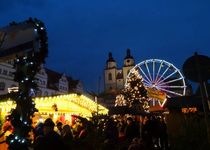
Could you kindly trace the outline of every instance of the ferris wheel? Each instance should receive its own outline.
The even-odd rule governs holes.
[[[127,83],[127,79],[129,79],[130,75],[133,71],[138,70],[139,74],[141,75],[143,79],[143,83],[146,88],[151,91],[152,88],[154,94],[155,91],[154,90],[158,91],[159,93],[163,93],[166,95],[166,99],[167,98],[171,97],[184,96],[186,91],[186,86],[184,78],[180,71],[172,64],[164,60],[156,59],[149,59],[144,61],[143,61],[138,64],[133,68],[130,71],[127,76],[125,87]],[[156,99],[153,97],[149,98],[152,99]],[[162,105],[164,102],[161,103],[161,104]],[[156,94],[157,96],[157,91]]]

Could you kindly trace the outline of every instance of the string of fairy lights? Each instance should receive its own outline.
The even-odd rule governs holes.
[[[127,83],[121,93],[121,94],[116,97],[115,106],[125,106],[132,107],[132,106],[135,102],[139,102],[140,106],[139,107],[144,110],[147,111],[149,108],[147,93],[147,91],[144,86],[142,80],[143,82],[143,79],[141,75],[140,75],[138,70],[136,69],[132,69],[130,73],[130,75],[128,79],[127,78]]]
[[[14,128],[14,132],[10,135],[7,138],[7,142],[9,145],[9,149],[22,150],[28,149],[28,147],[31,143],[30,139],[29,138],[29,133],[31,130],[32,120],[33,114],[38,110],[35,108],[35,104],[33,100],[32,101],[33,92],[37,87],[36,83],[35,74],[39,71],[40,67],[41,64],[44,63],[44,60],[48,53],[47,35],[44,23],[41,20],[29,18],[27,21],[23,22],[24,24],[28,24],[32,25],[38,37],[36,39],[39,45],[39,50],[37,51],[33,51],[28,53],[24,56],[21,57],[17,56],[15,60],[14,67],[16,68],[16,72],[14,74],[14,80],[19,83],[19,91],[10,99],[13,99],[16,103],[16,108],[11,110],[10,116],[9,117]]]

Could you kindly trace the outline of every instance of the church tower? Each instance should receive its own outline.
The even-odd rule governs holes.
[[[124,59],[123,67],[121,68],[117,68],[117,65],[115,60],[113,59],[111,51],[109,54],[108,59],[106,62],[106,67],[104,71],[104,89],[106,93],[116,93],[123,89],[126,81],[127,75],[131,69],[135,66],[135,62],[133,56],[131,56],[131,54],[130,49],[127,49],[126,56]]]
[[[113,53],[109,52],[108,59],[106,62],[106,67],[104,73],[105,89],[106,92],[112,92],[116,91],[116,79],[117,65],[115,60],[113,59],[112,54]]]
[[[126,56],[124,59],[124,64],[122,69],[123,71],[123,78],[124,84],[125,84],[127,76],[130,70],[131,69],[135,66],[135,62],[133,56],[131,56],[131,54],[130,49],[127,49]]]

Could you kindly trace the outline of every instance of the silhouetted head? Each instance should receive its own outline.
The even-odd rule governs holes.
[[[44,125],[43,123],[44,129],[43,127],[44,133],[45,135],[54,130],[54,127],[55,125],[51,118],[49,118],[45,120]]]
[[[62,130],[62,125],[64,125],[60,122],[58,122],[57,125],[56,125],[59,130]]]

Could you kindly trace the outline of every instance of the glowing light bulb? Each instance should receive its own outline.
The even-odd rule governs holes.
[[[25,142],[25,139],[24,139],[20,142],[23,143]]]

